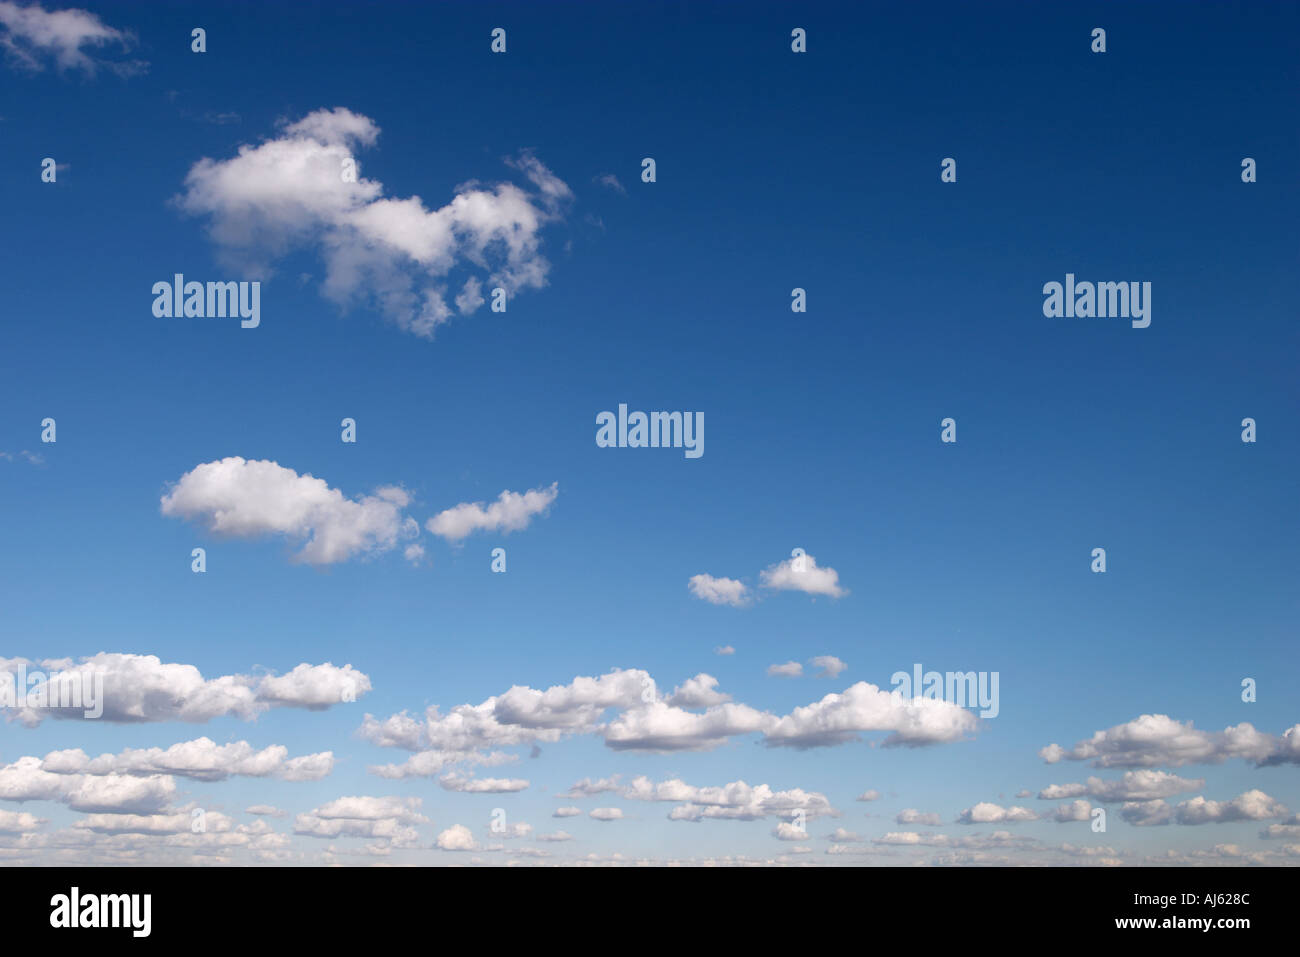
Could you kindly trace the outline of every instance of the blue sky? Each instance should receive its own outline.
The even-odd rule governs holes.
[[[0,355],[1,656],[35,662],[138,654],[196,668],[206,680],[350,664],[372,687],[356,701],[178,722],[144,704],[147,720],[12,719],[1,727],[0,813],[31,814],[0,835],[4,859],[67,862],[470,863],[739,859],[785,863],[1144,863],[1172,851],[1176,861],[1283,863],[1300,858],[1296,756],[1297,694],[1295,293],[1296,7],[941,5],[876,10],[855,5],[396,5],[93,5],[78,23],[113,33],[96,46],[67,26],[62,48],[33,46],[29,25],[52,8],[0,6],[7,316]],[[906,747],[884,747],[890,728],[858,729],[856,740],[807,748],[775,747],[761,730],[649,751],[607,745],[609,725],[639,713],[637,703],[601,710],[562,740],[475,749],[518,759],[390,781],[368,770],[410,757],[359,732],[365,719],[478,704],[517,685],[541,691],[622,668],[646,671],[664,696],[698,674],[768,722],[865,682],[880,688],[911,666],[1000,674],[1000,714],[950,738],[928,729]],[[236,773],[214,782],[171,773],[175,794],[91,813],[36,793],[14,762],[78,747],[91,757],[200,739],[333,756],[329,774],[303,781]],[[213,532],[215,494],[194,469],[234,457],[275,463],[290,499],[310,474],[349,501],[398,487],[419,537],[378,538],[330,562],[295,562],[305,535],[276,524],[284,498],[236,535]],[[822,797],[802,839],[773,833],[791,814],[766,807],[747,820],[669,821],[680,802],[638,800],[625,790],[638,775],[707,789],[738,781]],[[537,220],[516,266],[544,269],[544,280],[502,280],[501,246],[436,235],[435,213],[461,195],[520,197]],[[1052,818],[1063,801],[1038,797],[1050,785],[1119,780],[1127,770],[1200,781],[1166,795],[1168,824],[1133,826],[1118,801],[1082,796],[1108,813],[1106,832]],[[1214,734],[1245,722],[1273,740],[1240,757],[1207,738],[1194,761],[1159,733],[1120,764],[1041,757],[1149,714]],[[1042,285],[1070,272],[1082,280],[1151,282],[1152,323],[1044,317]],[[151,286],[178,273],[196,281],[261,281],[261,323],[153,316]],[[618,408],[703,412],[706,452],[596,447],[595,415]],[[452,540],[425,527],[436,514],[556,484],[555,499],[516,530],[489,527]],[[258,188],[277,158],[354,156],[370,199],[340,182]],[[373,295],[391,277],[442,292],[452,314],[426,337]],[[414,836],[391,839],[331,801],[415,798]],[[841,597],[762,583],[799,546],[837,574]],[[506,313],[451,305],[467,277],[511,287]],[[444,774],[528,780],[517,793],[457,793],[439,785]],[[739,606],[702,601],[687,586],[697,574],[744,583]],[[221,815],[203,836],[139,822],[198,809]],[[1032,810],[1039,820],[955,823],[983,803]],[[417,238],[379,198],[419,201]],[[621,790],[561,798],[576,781],[616,776]],[[495,807],[532,834],[503,841],[489,827]],[[308,834],[320,819],[361,821],[347,837]],[[846,666],[834,678],[814,678],[810,658],[833,655]],[[906,808],[940,816],[938,827],[896,820]],[[408,254],[420,242],[442,243],[433,266]],[[357,279],[348,267],[377,261],[392,274]],[[768,676],[788,660],[805,664],[803,677]],[[942,158],[957,159],[957,183],[939,182]],[[941,443],[939,420],[952,416],[959,441]],[[339,441],[343,417],[357,420],[357,443]],[[508,31],[505,54],[489,51],[493,27]],[[1090,52],[1092,28],[1107,29],[1107,52]],[[206,29],[207,52],[190,52],[191,28]],[[1094,547],[1107,549],[1106,574],[1089,571]],[[57,443],[41,443],[43,418],[57,419]],[[792,288],[807,290],[807,313],[791,312]],[[190,571],[192,548],[206,548],[207,572]],[[1242,183],[1242,158],[1257,160],[1258,182]],[[507,548],[507,573],[489,570],[496,546]],[[790,51],[793,28],[807,30],[807,53]],[[1256,419],[1258,441],[1241,442],[1242,418]],[[41,182],[42,158],[57,161],[57,182]],[[622,820],[592,820],[595,807],[620,808]],[[684,723],[719,704],[673,710]],[[235,497],[272,494],[250,478]],[[241,146],[268,163],[238,164]]]

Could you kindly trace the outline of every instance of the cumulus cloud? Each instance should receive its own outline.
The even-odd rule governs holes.
[[[734,646],[726,645],[724,646],[719,646],[714,649],[714,654],[721,656],[730,656],[735,654]]]
[[[900,812],[895,819],[897,824],[906,825],[941,826],[943,822],[939,814],[931,812],[922,812],[916,809],[909,808]]]
[[[856,798],[857,801],[872,802],[880,799],[881,794],[878,790],[872,789],[868,789]]]
[[[170,721],[201,723],[226,715],[249,720],[273,707],[293,707],[320,710],[341,702],[352,701],[372,689],[368,676],[349,665],[339,668],[328,662],[320,665],[301,664],[285,675],[228,675],[206,680],[194,665],[161,662],[157,656],[103,652],[76,662],[69,659],[47,659],[38,664],[49,672],[58,672],[62,681],[103,681],[103,712],[100,720],[127,723]],[[84,719],[85,708],[27,708],[8,709],[22,722],[32,727],[48,716],[71,719]],[[24,659],[0,659],[0,673],[35,664]]]
[[[41,762],[41,769],[52,773],[100,775],[122,774],[143,775],[166,774],[207,782],[220,781],[232,776],[271,778],[293,781],[319,780],[333,771],[334,755],[330,751],[290,758],[286,746],[276,744],[257,751],[246,740],[219,745],[205,736],[193,740],[175,744],[167,748],[125,749],[117,754],[105,753],[92,759],[80,748],[49,752]]]
[[[46,823],[46,819],[39,818],[27,812],[17,812],[6,810],[0,810],[0,834],[11,835],[29,833],[37,830]]]
[[[371,769],[384,777],[430,776],[461,761],[483,761],[496,749],[552,743],[573,735],[597,734],[614,750],[664,752],[714,749],[739,734],[762,733],[766,745],[808,748],[850,742],[863,732],[891,731],[884,744],[913,746],[957,740],[978,727],[976,716],[950,703],[928,698],[907,699],[863,682],[782,717],[730,700],[716,689],[716,679],[704,673],[686,681],[665,698],[654,694],[655,683],[648,673],[638,669],[616,669],[601,677],[577,677],[569,684],[540,690],[518,685],[479,704],[458,704],[445,713],[435,704],[420,717],[402,712],[383,719],[367,714],[358,735],[374,744],[416,752],[405,764]]]
[[[957,822],[963,824],[982,824],[1017,823],[1038,820],[1038,815],[1029,809],[1021,807],[1012,807],[1004,808],[998,805],[987,802],[981,802],[962,811],[957,818]]]
[[[773,836],[782,841],[786,841],[799,842],[807,839],[807,830],[791,822],[780,821],[776,824],[771,832]]]
[[[835,569],[828,567],[819,567],[812,555],[804,554],[773,565],[760,572],[760,582],[764,588],[779,590],[795,590],[814,595],[822,595],[837,598],[847,595],[848,591],[839,586],[839,576]]]
[[[789,661],[785,663],[769,665],[766,670],[767,676],[780,677],[797,677],[801,676],[803,672],[803,668],[801,664],[795,661]]]
[[[279,534],[304,544],[294,560],[316,565],[332,564],[359,555],[378,553],[392,549],[400,539],[418,536],[418,524],[401,510],[411,502],[407,492],[391,485],[377,489],[374,494],[351,500],[322,480],[266,460],[248,460],[235,456],[199,465],[183,475],[161,500],[162,515],[200,522],[215,534],[247,539]]]
[[[556,809],[551,816],[561,818],[579,816],[582,814],[582,810],[574,806],[565,806]]]
[[[731,700],[731,695],[717,691],[718,680],[712,676],[705,673],[701,673],[681,684],[666,700],[670,706],[682,708],[698,708],[718,705]]]
[[[460,774],[452,773],[442,776],[439,780],[440,786],[449,791],[465,793],[512,793],[526,790],[530,783],[524,779],[496,778],[474,778]]]
[[[558,483],[552,483],[550,487],[533,489],[521,494],[507,490],[502,492],[496,501],[489,505],[482,503],[462,503],[439,513],[428,520],[425,527],[432,533],[454,543],[477,531],[516,531],[527,527],[535,515],[545,514],[558,495]]]
[[[707,708],[702,714],[673,707],[662,701],[656,701],[650,704],[624,711],[602,729],[605,743],[616,750],[670,751],[687,750],[708,750],[719,746],[732,736],[763,730],[777,720],[772,716],[743,704],[727,703]]]
[[[40,72],[52,63],[59,72],[78,70],[92,76],[101,68],[124,76],[141,72],[147,67],[143,61],[113,61],[104,59],[98,54],[112,50],[127,51],[135,47],[135,38],[128,32],[108,26],[97,15],[81,9],[47,10],[38,4],[21,5],[5,0],[0,5],[0,41],[10,62],[29,72]]]
[[[322,805],[310,812],[297,814],[293,833],[305,836],[332,839],[344,837],[368,838],[374,840],[378,849],[385,850],[394,847],[416,847],[420,843],[417,826],[428,822],[428,818],[420,813],[421,798],[415,797],[379,796],[351,796],[339,798]]]
[[[1204,786],[1205,780],[1184,778],[1167,772],[1142,769],[1126,772],[1120,779],[1104,780],[1094,776],[1082,784],[1051,785],[1039,792],[1039,799],[1048,800],[1086,796],[1105,802],[1145,801],[1153,800],[1191,791]]]
[[[44,769],[42,759],[31,756],[24,756],[9,764],[0,766],[0,800],[20,802],[31,800],[59,801],[75,811],[117,813],[150,813],[167,808],[176,793],[176,785],[170,776],[160,774],[140,775],[110,773],[101,775],[57,773]]]
[[[550,265],[541,252],[543,228],[560,219],[572,195],[570,188],[528,152],[506,162],[531,185],[531,190],[509,182],[488,186],[472,183],[461,186],[448,204],[429,210],[418,195],[404,199],[385,197],[383,183],[360,176],[355,151],[375,144],[381,130],[370,118],[340,107],[318,110],[293,123],[283,124],[278,135],[257,145],[242,145],[235,156],[224,160],[202,159],[191,168],[176,202],[185,213],[206,218],[210,234],[229,264],[256,278],[268,275],[274,262],[295,249],[317,249],[325,262],[324,294],[341,306],[357,301],[375,305],[407,331],[426,338],[453,315],[446,300],[454,272],[465,277],[456,304],[462,313],[474,312],[483,303],[479,285],[502,288],[509,295],[546,286]]]
[[[795,709],[766,730],[766,744],[807,748],[842,743],[856,739],[860,732],[892,731],[883,744],[914,746],[959,740],[977,729],[978,720],[973,713],[952,703],[930,698],[906,698],[895,692],[887,692],[867,682],[858,682],[839,694],[829,694],[816,703]]]
[[[1258,821],[1285,817],[1290,812],[1283,804],[1258,789],[1252,789],[1229,801],[1219,802],[1200,796],[1181,802],[1176,808],[1175,817],[1178,824],[1193,825],[1239,821]]]
[[[1090,821],[1091,817],[1092,806],[1090,802],[1085,800],[1074,800],[1060,805],[1054,813],[1053,818],[1057,823],[1084,822]]]
[[[1091,761],[1095,767],[1144,768],[1161,766],[1176,767],[1192,764],[1218,764],[1230,759],[1242,759],[1259,766],[1300,762],[1300,725],[1296,725],[1277,737],[1257,730],[1246,721],[1217,733],[1194,729],[1192,722],[1179,722],[1165,715],[1145,714],[1129,722],[1096,732],[1092,737],[1067,750],[1054,743],[1040,750],[1039,755],[1049,764],[1062,760]]]
[[[803,811],[806,818],[838,814],[825,795],[797,788],[778,792],[766,784],[752,786],[741,780],[718,786],[693,786],[677,778],[655,783],[645,776],[638,776],[619,792],[627,800],[674,802],[679,804],[669,814],[669,819],[677,821],[697,821],[709,819],[755,820],[771,816],[787,816],[797,809]]]
[[[391,764],[368,767],[371,774],[388,779],[435,777],[445,770],[461,764],[492,766],[510,763],[518,760],[517,756],[498,751],[491,752],[466,750],[457,751],[427,750],[417,752],[400,764]],[[376,730],[374,741],[383,745],[383,732]],[[371,727],[377,729],[383,726],[367,715]],[[389,722],[401,717],[397,716]]]
[[[739,580],[722,577],[716,577],[703,573],[692,576],[688,581],[688,588],[695,597],[719,605],[729,605],[737,607],[747,604],[749,598],[749,593],[746,585]]]
[[[604,822],[619,820],[623,818],[623,812],[620,808],[606,807],[599,807],[590,811],[588,816],[593,819]]]
[[[812,658],[808,662],[819,671],[814,677],[834,679],[847,668],[847,664],[834,656],[825,655]]]
[[[1166,801],[1158,799],[1149,801],[1127,802],[1120,809],[1121,818],[1133,826],[1159,826],[1169,824],[1173,816],[1173,810]]]
[[[449,851],[469,851],[479,849],[479,845],[475,840],[469,828],[463,825],[457,824],[444,830],[438,834],[435,843],[438,848]]]

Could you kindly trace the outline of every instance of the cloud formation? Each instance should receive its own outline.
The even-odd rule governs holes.
[[[460,504],[439,513],[428,520],[425,527],[432,533],[454,543],[462,540],[472,533],[480,531],[516,531],[527,527],[534,516],[546,513],[558,495],[558,483],[552,483],[549,487],[533,489],[523,493],[506,490],[489,506],[482,502]]]
[[[370,118],[341,107],[318,110],[280,127],[278,135],[257,145],[241,145],[235,156],[222,160],[203,158],[190,169],[176,202],[184,212],[207,219],[209,234],[231,266],[255,279],[268,276],[275,261],[297,248],[315,249],[325,261],[324,295],[344,307],[358,301],[374,305],[405,330],[427,339],[452,316],[448,287],[453,271],[465,276],[454,301],[461,314],[471,314],[483,304],[482,287],[504,289],[507,296],[546,285],[550,264],[541,253],[543,227],[560,219],[572,196],[571,189],[528,152],[506,162],[532,186],[530,191],[507,181],[489,187],[472,182],[460,187],[446,205],[430,210],[417,195],[405,199],[385,197],[383,183],[361,177],[354,152],[376,144],[381,130]]]
[[[394,547],[399,539],[418,536],[418,524],[401,510],[411,502],[408,493],[396,486],[382,486],[372,495],[351,500],[322,480],[287,468],[269,460],[247,460],[237,456],[199,465],[182,476],[161,500],[162,515],[200,522],[215,534],[250,539],[276,534],[304,543],[294,560],[316,565],[333,564],[355,556],[384,552]]]
[[[1081,741],[1068,750],[1054,743],[1040,749],[1039,754],[1048,764],[1062,760],[1091,761],[1094,767],[1130,768],[1177,767],[1192,764],[1218,764],[1231,759],[1241,759],[1259,766],[1300,763],[1300,723],[1277,736],[1258,731],[1246,721],[1216,733],[1194,729],[1192,722],[1180,722],[1162,714],[1145,714],[1133,720],[1096,733],[1089,739]]]
[[[24,6],[4,0],[0,4],[0,42],[10,62],[28,72],[41,72],[51,63],[60,73],[77,70],[93,77],[102,68],[123,76],[142,72],[147,66],[143,61],[110,61],[95,54],[114,48],[125,52],[135,46],[134,37],[129,33],[106,25],[98,16],[85,10],[73,9],[48,11],[38,4]]]
[[[58,671],[64,679],[85,680],[78,676],[103,677],[102,720],[129,723],[172,721],[202,723],[227,715],[249,720],[275,706],[321,710],[342,702],[351,702],[372,689],[369,677],[348,664],[340,668],[328,662],[318,665],[300,664],[286,675],[227,675],[206,680],[194,665],[162,662],[157,656],[103,652],[75,661],[68,659],[49,659],[38,663],[48,672]],[[4,710],[31,728],[46,718],[84,719],[84,708],[50,709],[29,706]],[[0,659],[0,672],[13,671],[36,664],[25,659]]]

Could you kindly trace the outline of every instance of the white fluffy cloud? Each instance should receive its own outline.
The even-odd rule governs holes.
[[[466,851],[477,850],[479,846],[475,840],[469,828],[463,825],[458,824],[450,827],[438,834],[435,844],[439,849],[451,851]]]
[[[1017,823],[1038,820],[1038,815],[1029,809],[1021,807],[1012,807],[1004,808],[998,805],[987,802],[981,802],[960,812],[957,821],[962,824],[980,824]]]
[[[1075,800],[1064,803],[1057,808],[1053,815],[1054,820],[1059,823],[1084,822],[1090,821],[1091,817],[1092,806],[1090,802],[1085,800]]]
[[[819,567],[811,554],[793,557],[770,567],[760,572],[760,583],[766,588],[780,590],[795,590],[814,595],[822,595],[837,598],[847,595],[848,591],[839,586],[839,576],[835,569],[828,567]]]
[[[837,744],[853,740],[862,732],[885,731],[892,732],[884,742],[886,746],[901,745],[914,746],[959,740],[979,727],[975,714],[952,703],[930,698],[907,698],[895,692],[887,692],[867,682],[858,682],[839,694],[827,694],[819,702],[795,709],[766,730],[766,741],[769,745],[805,748]]]
[[[293,781],[318,780],[328,775],[333,768],[334,758],[330,751],[290,758],[284,745],[273,745],[257,751],[246,740],[219,745],[206,736],[194,740],[178,743],[167,748],[126,749],[116,754],[106,753],[92,759],[80,748],[49,752],[41,762],[42,770],[60,774],[110,775],[115,774],[149,775],[164,774],[210,782],[223,780],[231,776],[270,777]]]
[[[447,205],[429,210],[418,196],[402,199],[385,197],[383,184],[360,176],[355,151],[375,144],[381,130],[370,118],[338,107],[318,110],[281,128],[278,136],[257,145],[242,145],[235,156],[224,160],[202,159],[191,168],[177,202],[182,211],[208,219],[210,234],[228,262],[252,276],[267,276],[274,262],[296,248],[318,249],[326,264],[323,294],[343,306],[354,301],[371,302],[406,330],[427,338],[453,314],[447,300],[454,270],[464,275],[455,301],[463,314],[475,311],[483,303],[480,287],[502,287],[508,295],[545,286],[550,265],[541,252],[541,231],[559,218],[572,195],[570,189],[530,153],[506,162],[532,185],[531,192],[512,183],[463,185]]]
[[[673,821],[696,821],[709,819],[756,820],[775,815],[788,815],[795,810],[801,810],[810,818],[837,813],[824,794],[796,789],[776,791],[766,784],[752,786],[741,780],[720,786],[694,786],[676,778],[656,783],[646,776],[638,776],[624,786],[616,775],[605,779],[581,779],[560,796],[568,798],[585,798],[607,793],[615,794],[627,800],[677,803],[668,816]]]
[[[401,538],[418,536],[418,523],[401,511],[411,502],[408,493],[395,486],[380,487],[374,494],[351,500],[321,479],[286,468],[270,460],[247,460],[236,456],[199,465],[183,475],[161,500],[161,514],[200,522],[215,534],[241,538],[256,538],[277,534],[304,543],[294,560],[316,565],[332,564],[359,555],[382,552],[393,548]]]
[[[655,682],[640,669],[616,670],[597,678],[581,677],[543,691],[518,685],[479,704],[457,705],[444,714],[437,705],[429,707],[421,718],[404,712],[383,719],[367,714],[358,733],[373,744],[417,752],[406,764],[371,769],[385,777],[429,776],[462,761],[484,759],[494,749],[554,742],[575,734],[598,734],[613,750],[665,752],[714,749],[735,736],[761,732],[767,745],[807,748],[847,743],[865,732],[892,732],[883,744],[914,746],[959,740],[978,727],[976,715],[953,704],[929,698],[910,699],[863,682],[781,717],[731,700],[716,690],[716,679],[704,673],[686,681],[665,698],[654,694]]]
[[[157,656],[103,652],[76,662],[69,659],[48,659],[38,664],[48,673],[57,671],[65,680],[94,681],[102,677],[103,721],[128,722],[184,721],[198,724],[227,715],[249,720],[272,707],[292,707],[322,710],[334,704],[351,701],[372,689],[368,676],[346,664],[342,669],[328,662],[320,665],[300,664],[284,676],[227,675],[206,680],[194,665],[161,662]],[[19,720],[31,727],[49,716],[72,719],[84,718],[85,708],[48,709],[29,707],[11,710]],[[26,666],[30,677],[34,663],[23,659],[0,659],[0,671],[16,671],[19,666]]]
[[[552,483],[549,487],[533,489],[523,493],[503,491],[495,502],[485,506],[483,502],[459,504],[432,517],[425,523],[428,531],[451,542],[458,542],[476,531],[514,531],[526,528],[535,515],[545,514],[558,495],[558,483]]]
[[[373,796],[351,796],[335,799],[309,812],[296,815],[294,834],[319,838],[361,837],[374,840],[376,849],[383,850],[393,847],[414,847],[419,845],[418,825],[427,823],[429,819],[420,813],[421,799],[417,797]]]
[[[727,703],[709,707],[702,714],[674,707],[661,700],[622,712],[602,730],[606,744],[616,750],[668,751],[687,750],[708,750],[720,745],[732,736],[762,730],[777,720],[770,715],[743,704]]]
[[[716,577],[703,573],[692,576],[688,581],[688,588],[695,597],[718,605],[742,606],[748,602],[749,594],[747,586],[739,580],[722,577]]]
[[[1121,779],[1105,780],[1092,776],[1083,784],[1052,785],[1039,792],[1039,799],[1050,800],[1087,796],[1103,802],[1117,802],[1153,800],[1191,791],[1203,786],[1205,779],[1188,779],[1166,772],[1143,769],[1125,772]]]
[[[1165,715],[1144,714],[1134,720],[1098,732],[1067,750],[1054,743],[1041,749],[1038,754],[1049,764],[1063,760],[1089,760],[1097,767],[1131,768],[1176,767],[1191,764],[1218,764],[1230,759],[1242,759],[1258,765],[1300,763],[1300,725],[1293,726],[1278,737],[1258,731],[1249,723],[1243,722],[1219,732],[1196,730],[1191,722],[1179,722]]]
[[[445,790],[463,793],[512,793],[526,790],[530,783],[524,779],[494,778],[477,778],[455,773],[451,773],[441,777],[438,782]]]
[[[593,819],[604,822],[619,820],[623,818],[623,812],[620,808],[605,807],[601,807],[591,810],[588,816]]]
[[[0,810],[0,835],[10,835],[30,833],[39,829],[46,821],[27,812],[17,812],[6,810]]]
[[[670,706],[682,708],[703,708],[721,704],[730,700],[731,695],[717,691],[718,680],[712,676],[705,673],[701,673],[681,684],[666,700]]]
[[[1200,796],[1182,802],[1176,807],[1175,818],[1179,824],[1192,825],[1238,821],[1258,821],[1285,817],[1290,812],[1283,804],[1258,789],[1252,789],[1229,801],[1222,802],[1210,800]]]
[[[101,67],[124,76],[139,72],[146,66],[142,61],[109,61],[88,52],[93,50],[97,54],[108,49],[130,50],[136,44],[132,35],[107,25],[94,14],[81,9],[47,10],[38,4],[21,5],[4,0],[0,4],[0,42],[11,62],[28,71],[42,71],[51,61],[59,71],[79,70],[93,76]]]
[[[175,781],[169,776],[158,774],[149,775],[111,774],[98,775],[55,773],[44,769],[40,757],[24,756],[9,764],[0,767],[0,800],[12,801],[45,800],[63,803],[76,811],[116,813],[151,813],[167,808],[176,793]]]

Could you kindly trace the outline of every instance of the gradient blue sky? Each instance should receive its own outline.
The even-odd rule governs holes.
[[[490,810],[575,839],[545,847],[556,856],[899,863],[939,859],[943,849],[888,854],[870,839],[910,829],[967,837],[996,829],[950,823],[976,802],[1026,806],[1046,819],[1007,828],[1040,844],[1008,852],[1010,862],[1061,861],[1060,843],[1109,845],[1124,864],[1231,844],[1283,864],[1285,841],[1260,839],[1261,821],[1133,828],[1111,804],[1108,833],[1051,821],[1041,787],[1122,773],[1037,755],[1150,713],[1215,731],[1245,721],[1274,736],[1298,722],[1296,303],[1298,7],[1159,4],[908,5],[897,10],[852,4],[179,4],[90,6],[106,25],[135,34],[136,76],[5,63],[0,96],[6,297],[0,365],[0,452],[37,451],[43,462],[0,459],[0,655],[41,659],[131,652],[196,666],[206,678],[330,662],[363,670],[374,688],[356,703],[191,724],[47,720],[39,728],[0,725],[0,763],[76,746],[93,755],[207,737],[335,754],[334,772],[317,782],[177,780],[179,799],[247,821],[243,808],[265,802],[290,812],[273,827],[345,794],[421,797],[423,846],[390,853],[392,863],[463,863],[471,857],[428,848],[438,832],[463,823],[487,846]],[[549,284],[512,297],[507,313],[456,317],[424,340],[362,305],[343,310],[321,294],[322,258],[310,243],[279,259],[262,288],[262,324],[153,318],[151,284],[172,278],[233,279],[206,227],[173,204],[194,164],[279,135],[277,123],[339,106],[370,118],[383,132],[357,159],[388,194],[442,207],[464,182],[524,182],[503,160],[527,149],[575,193],[562,218],[541,230]],[[406,758],[355,736],[363,717],[480,702],[517,684],[541,689],[620,668],[645,668],[665,691],[704,671],[737,701],[780,716],[861,680],[881,686],[916,662],[940,670],[999,671],[1002,712],[968,739],[913,749],[876,747],[885,735],[797,752],[741,735],[711,751],[616,752],[588,733],[478,774],[528,778],[522,794],[451,794],[433,779],[381,780],[366,768]],[[228,456],[272,460],[356,497],[388,484],[409,490],[413,517],[558,482],[556,503],[521,532],[473,534],[459,548],[423,531],[427,562],[408,564],[400,550],[317,568],[290,561],[295,542],[216,538],[201,524],[160,515],[160,498],[186,471]],[[822,792],[843,816],[813,820],[799,856],[762,821],[669,822],[670,803],[556,798],[579,778],[616,775]],[[801,546],[838,572],[845,598],[778,592],[738,609],[694,599],[685,583],[699,572],[748,581]],[[1153,283],[1152,325],[1043,317],[1041,286],[1065,276]],[[594,415],[618,406],[703,411],[706,453],[596,448]],[[1176,798],[1227,801],[1253,789],[1300,810],[1296,768],[1232,761],[1158,768],[1207,783]],[[849,665],[837,679],[768,677],[768,665],[832,654]],[[282,860],[312,863],[332,844],[346,863],[363,841],[296,836]],[[191,860],[150,837],[126,837],[115,860]],[[80,815],[50,801],[0,804],[48,819],[39,835],[70,827]],[[568,804],[623,807],[621,822],[549,816]],[[826,856],[836,826],[863,837],[862,854]],[[895,824],[904,807],[941,815],[940,829]],[[90,844],[34,860],[100,860],[106,848]],[[509,573],[490,574],[489,550],[508,548]],[[66,165],[53,185],[39,181],[44,156]],[[489,53],[489,30],[508,29],[508,53]],[[39,443],[43,417],[58,419],[58,444]],[[957,158],[958,183],[939,183],[939,161]],[[939,443],[943,417],[958,420],[958,444]],[[343,416],[358,420],[357,444],[338,441]],[[791,28],[808,30],[808,54],[790,52]],[[207,29],[208,53],[189,52],[193,26]],[[1258,702],[1240,701],[1241,678],[1259,680]],[[208,573],[190,573],[194,546],[207,548]],[[1107,548],[1107,574],[1088,571],[1095,546]],[[808,313],[790,312],[794,286],[808,290]],[[1244,156],[1257,159],[1259,182],[1240,182]],[[1089,52],[1095,26],[1108,30],[1108,52]],[[658,182],[639,181],[644,156],[657,159]],[[1239,441],[1245,416],[1258,421],[1258,443]]]

